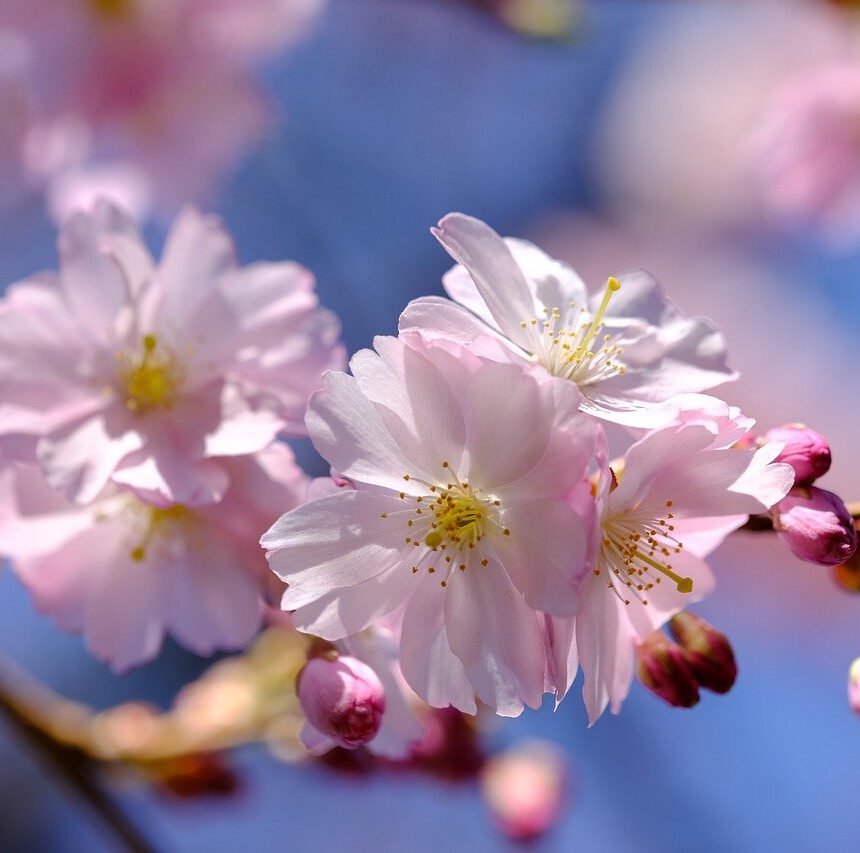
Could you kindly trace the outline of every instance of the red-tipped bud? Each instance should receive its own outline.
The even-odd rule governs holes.
[[[858,544],[858,536],[854,520],[842,500],[835,494],[815,487],[803,488],[796,487],[771,510],[774,526],[783,540],[797,557],[803,560],[821,565],[830,566],[846,562],[854,555]]]
[[[855,714],[860,715],[860,658],[856,658],[852,664],[849,671],[848,686],[848,698],[851,709]]]
[[[765,434],[766,442],[777,442],[785,445],[776,460],[791,465],[795,471],[795,486],[808,486],[825,474],[830,468],[832,460],[830,447],[826,439],[819,433],[801,424],[791,424],[772,429]]]
[[[562,813],[567,789],[565,761],[558,748],[541,741],[525,742],[510,751],[488,759],[481,776],[482,792],[498,826],[508,836],[519,841],[528,841],[539,837],[555,825]]]
[[[656,631],[640,644],[637,650],[637,675],[641,683],[650,691],[674,707],[692,707],[699,702],[699,688],[697,680],[686,660],[682,649],[670,640],[660,631]]]
[[[354,749],[372,740],[379,730],[385,708],[385,696],[384,689],[376,673],[367,665],[355,658],[345,657],[320,656],[308,661],[298,677],[298,697],[309,724],[343,748]]]
[[[688,612],[684,611],[676,615],[670,622],[670,630],[680,645],[686,662],[700,686],[718,693],[727,693],[735,683],[738,670],[733,650],[726,636],[704,620]]]

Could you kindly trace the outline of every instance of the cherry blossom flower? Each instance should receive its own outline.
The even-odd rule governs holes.
[[[218,649],[242,649],[260,627],[263,599],[269,592],[271,577],[257,547],[258,532],[274,520],[276,509],[299,504],[307,484],[287,445],[277,443],[254,456],[222,460],[231,484],[220,503],[200,508],[178,504],[152,505],[139,501],[132,493],[109,486],[86,508],[69,503],[51,489],[36,466],[17,463],[0,472],[0,553],[11,558],[14,571],[33,595],[38,609],[51,617],[62,630],[82,633],[88,650],[120,673],[156,656],[166,632],[197,654],[210,654]]]
[[[188,208],[175,222],[158,265],[149,255],[133,222],[116,208],[102,202],[91,215],[76,214],[62,227],[59,240],[60,270],[13,285],[0,304],[0,445],[9,448],[29,438],[50,484],[81,504],[96,498],[109,480],[129,486],[145,499],[161,503],[199,504],[218,500],[228,485],[227,469],[211,458],[249,454],[266,447],[280,431],[303,434],[302,418],[308,395],[320,384],[322,372],[343,363],[336,318],[318,306],[312,274],[295,263],[259,263],[239,268],[231,239],[219,221]]]
[[[360,351],[351,361],[352,376],[331,372],[310,404],[307,422],[315,446],[336,470],[355,485],[286,514],[261,538],[273,571],[288,584],[282,603],[298,629],[335,641],[356,633],[390,614],[401,618],[400,660],[403,676],[418,695],[434,707],[453,706],[470,714],[476,711],[474,694],[500,714],[510,716],[539,704],[544,687],[543,615],[537,610],[570,615],[579,604],[574,579],[584,568],[586,525],[566,496],[584,480],[594,443],[595,422],[578,414],[579,396],[575,386],[520,365],[484,359],[452,343],[435,344],[411,334],[400,338],[377,337],[374,351]]]
[[[92,178],[115,200],[128,205],[138,202],[141,216],[154,203],[161,212],[173,213],[183,202],[205,199],[216,181],[262,136],[269,119],[270,108],[250,74],[247,64],[303,36],[324,5],[322,0],[86,0],[7,0],[0,11],[0,29],[24,41],[38,61],[28,74],[35,119],[17,161],[28,181],[45,184],[52,212],[65,214]]]
[[[664,297],[658,283],[642,270],[610,279],[603,294],[590,299],[580,278],[571,268],[551,258],[529,242],[501,238],[485,223],[458,213],[446,216],[432,232],[458,263],[442,280],[452,302],[433,296],[412,301],[399,320],[401,331],[416,331],[473,345],[494,335],[513,358],[543,367],[552,374],[575,383],[582,394],[582,410],[604,419],[635,426],[652,426],[653,407],[676,394],[705,390],[737,376],[726,366],[724,339],[708,320],[684,318]]]
[[[629,689],[633,674],[635,646],[661,627],[673,615],[709,594],[715,581],[704,559],[728,534],[742,525],[751,513],[764,512],[787,494],[795,477],[791,466],[773,462],[782,447],[773,443],[752,451],[731,447],[751,422],[713,398],[708,408],[723,415],[712,418],[705,412],[678,406],[676,422],[647,433],[629,448],[622,462],[609,465],[601,448],[601,471],[597,494],[599,518],[592,535],[591,557],[594,568],[584,583],[581,611],[572,619],[547,619],[547,630],[550,649],[550,678],[555,682],[558,700],[564,696],[580,665],[585,675],[583,694],[590,722],[594,723],[609,703],[616,714]]]
[[[751,159],[765,203],[778,219],[817,225],[829,236],[840,242],[856,242],[860,237],[860,83],[860,62],[843,61],[808,69],[788,81],[773,97],[750,141]]]

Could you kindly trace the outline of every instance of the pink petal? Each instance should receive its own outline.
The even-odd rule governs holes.
[[[476,714],[475,693],[460,659],[452,652],[448,642],[444,618],[445,597],[448,593],[431,574],[422,577],[405,610],[401,634],[400,663],[404,678],[422,699],[433,707],[442,708],[452,706],[465,713]]]
[[[446,590],[445,609],[445,625],[451,650],[459,657],[479,698],[502,716],[518,716],[526,705],[536,709],[540,704],[544,686],[545,656],[543,636],[537,615],[511,586],[505,574],[493,566],[483,567],[475,559],[465,572],[453,572]]]
[[[454,259],[465,267],[471,276],[483,301],[500,329],[513,341],[527,348],[528,340],[520,325],[522,321],[530,319],[534,313],[534,303],[524,276],[504,240],[486,224],[477,219],[457,213],[452,213],[443,218],[433,233]]]

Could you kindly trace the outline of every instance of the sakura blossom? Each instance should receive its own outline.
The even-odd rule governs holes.
[[[860,63],[852,60],[825,63],[790,77],[774,95],[753,133],[749,145],[752,166],[763,200],[776,219],[784,222],[817,226],[829,239],[850,245],[860,239],[860,134],[857,129],[860,122]]]
[[[11,286],[0,305],[0,446],[14,457],[40,464],[49,485],[81,504],[94,500],[110,481],[132,489],[140,498],[159,504],[196,505],[218,501],[229,487],[229,467],[214,458],[252,454],[268,446],[279,433],[304,434],[303,417],[307,396],[319,386],[323,371],[343,365],[337,319],[318,305],[312,273],[291,261],[238,266],[231,238],[220,221],[188,207],[175,221],[158,264],[149,253],[133,221],[117,207],[101,201],[91,213],[76,213],[62,226],[59,238],[60,272],[40,274]]]
[[[37,466],[13,462],[0,473],[0,554],[11,558],[14,571],[33,596],[39,610],[52,618],[62,630],[81,634],[90,653],[120,673],[156,657],[166,633],[195,653],[206,655],[220,649],[242,649],[260,628],[264,600],[275,590],[256,543],[260,529],[271,523],[279,508],[295,506],[302,500],[307,484],[287,445],[275,444],[255,455],[221,460],[231,482],[220,503],[199,508],[178,503],[155,505],[143,502],[129,492],[109,485],[86,507],[71,504],[51,489]]]
[[[698,411],[678,404],[675,422],[648,432],[629,448],[622,460],[608,464],[601,448],[601,470],[597,491],[598,517],[591,544],[592,571],[583,583],[581,610],[571,619],[550,619],[547,623],[551,675],[560,701],[570,686],[579,666],[584,672],[583,696],[591,725],[608,706],[617,714],[633,677],[635,648],[675,614],[710,594],[715,580],[704,558],[753,513],[765,512],[787,494],[795,478],[791,466],[774,462],[782,447],[772,443],[752,451],[733,447],[750,422],[713,398],[707,409]]]
[[[578,413],[580,398],[575,386],[523,365],[488,360],[455,344],[429,342],[416,335],[375,339],[375,350],[362,350],[350,361],[351,375],[331,372],[309,406],[307,425],[316,447],[337,472],[355,485],[285,514],[261,539],[273,571],[288,584],[282,603],[297,628],[334,642],[355,634],[387,616],[400,622],[400,667],[407,684],[430,705],[476,713],[475,695],[501,715],[513,716],[540,703],[545,684],[543,611],[570,616],[579,605],[575,579],[584,566],[588,523],[567,496],[584,483],[594,444],[596,422]]]
[[[453,302],[437,297],[420,298],[409,304],[400,319],[400,329],[453,340],[489,351],[493,338],[500,343],[499,352],[524,363],[538,365],[553,375],[576,384],[582,396],[582,410],[599,418],[639,427],[655,426],[655,408],[674,395],[705,390],[737,377],[727,366],[724,339],[708,320],[685,318],[666,300],[658,283],[644,270],[609,277],[604,293],[589,297],[584,283],[573,270],[526,241],[502,238],[484,222],[455,212],[443,218],[433,233],[458,263],[442,280]]]
[[[219,179],[259,140],[271,118],[269,106],[249,72],[248,64],[305,36],[324,6],[324,0],[167,0],[161,3],[138,0],[9,0],[0,11],[0,31],[22,42],[37,61],[25,81],[34,111],[32,124],[15,160],[28,184],[45,186],[51,211],[60,218],[84,198],[91,179],[114,200],[130,206],[137,203],[136,213],[173,212],[186,201],[205,199]]]

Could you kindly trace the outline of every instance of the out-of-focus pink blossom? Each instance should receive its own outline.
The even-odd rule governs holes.
[[[697,232],[750,232],[769,220],[750,167],[750,137],[776,92],[787,79],[820,65],[858,56],[854,24],[823,2],[778,2],[676,3],[623,59],[613,88],[607,95],[594,135],[594,176],[605,206],[618,220],[635,224],[650,242],[658,232],[691,236]]]
[[[347,656],[330,655],[311,658],[299,674],[297,692],[307,722],[301,738],[315,752],[320,735],[347,749],[354,749],[371,741],[379,732],[386,706],[386,695],[382,684],[373,669],[358,659]]]
[[[524,363],[538,365],[551,374],[574,383],[582,394],[582,410],[594,416],[632,426],[654,427],[654,408],[675,394],[702,391],[737,377],[726,365],[725,342],[716,328],[704,318],[686,319],[666,299],[658,283],[643,270],[610,278],[604,293],[590,297],[576,272],[528,242],[511,239],[504,240],[482,221],[457,213],[446,216],[433,233],[458,263],[442,280],[452,301],[429,296],[412,301],[400,318],[400,331],[456,341]]]
[[[205,199],[215,183],[263,133],[270,111],[246,67],[248,60],[270,53],[304,34],[324,4],[324,0],[56,0],[7,0],[0,11],[0,29],[22,41],[39,61],[31,64],[27,79],[33,114],[26,138],[15,162],[27,181],[44,185],[50,197],[52,212],[65,211],[76,195],[68,186],[91,175],[96,179],[104,169],[136,175],[133,183],[113,183],[114,192],[129,191],[117,199],[130,207],[145,200],[170,214],[185,201]],[[143,194],[136,185],[142,181],[147,185]]]
[[[783,448],[776,461],[785,462],[791,465],[795,471],[795,486],[808,486],[828,472],[831,466],[832,458],[829,444],[824,436],[802,424],[791,424],[771,429],[764,435],[765,441],[783,443]]]
[[[519,841],[533,840],[543,835],[555,825],[563,814],[568,786],[566,762],[559,749],[551,744],[543,741],[526,741],[507,751],[488,759],[481,776],[482,793],[496,823],[505,834]]]
[[[774,526],[781,538],[799,559],[825,566],[843,564],[853,556],[858,547],[858,534],[855,522],[842,499],[834,493],[814,487],[796,487],[772,509]]]
[[[765,203],[777,218],[804,224],[815,224],[839,240],[860,240],[860,62],[852,61],[810,69],[787,81],[773,97],[752,137],[751,143],[753,163]]]
[[[20,447],[22,437],[33,439],[35,453],[23,461],[38,461],[51,485],[82,504],[95,498],[110,479],[135,490],[142,498],[161,504],[199,504],[216,501],[229,485],[226,469],[212,458],[251,454],[267,446],[279,432],[304,433],[303,416],[308,395],[319,386],[324,370],[343,364],[336,318],[318,306],[312,273],[294,263],[259,263],[239,268],[231,239],[219,221],[188,208],[175,222],[158,265],[150,256],[134,223],[116,207],[100,202],[92,214],[76,213],[64,225],[59,236],[60,272],[39,275],[10,287],[0,304],[0,446]]]
[[[860,658],[857,658],[852,664],[849,671],[848,686],[848,699],[851,710],[860,717]]]
[[[254,456],[221,460],[231,482],[220,504],[194,508],[181,504],[152,506],[110,486],[87,507],[70,504],[50,488],[34,465],[11,464],[0,475],[0,553],[12,559],[13,569],[32,594],[39,610],[50,616],[62,630],[82,633],[89,652],[121,672],[154,658],[166,633],[197,654],[210,654],[218,649],[242,649],[258,630],[270,575],[256,545],[259,533],[281,510],[300,503],[307,482],[286,445],[275,444]]]
[[[696,678],[688,664],[681,648],[669,640],[662,631],[655,631],[637,646],[636,673],[641,685],[673,707],[691,708],[699,702],[699,685]]]
[[[285,515],[261,538],[273,571],[288,584],[282,603],[299,629],[335,641],[354,634],[395,611],[402,612],[400,663],[406,681],[429,705],[476,712],[475,695],[502,715],[515,716],[526,706],[538,707],[546,684],[541,610],[570,615],[579,603],[573,578],[583,570],[587,524],[566,498],[571,489],[583,482],[593,449],[596,422],[578,412],[580,398],[575,386],[520,365],[485,359],[453,343],[432,344],[417,335],[375,339],[376,351],[361,350],[351,361],[352,375],[329,373],[323,390],[312,398],[307,420],[314,444],[331,465],[356,485]]]
[[[749,514],[765,511],[787,494],[795,476],[790,466],[773,462],[779,447],[771,444],[754,451],[732,447],[752,422],[716,399],[704,398],[710,402],[698,409],[674,404],[675,421],[647,433],[629,448],[618,471],[611,471],[604,448],[598,449],[601,471],[597,492],[599,521],[593,532],[590,560],[594,568],[583,584],[581,609],[572,619],[546,618],[550,676],[560,702],[581,666],[585,675],[583,696],[592,725],[608,705],[617,714],[633,678],[634,648],[661,627],[672,616],[711,592],[715,580],[704,559],[727,535],[744,523]]]

